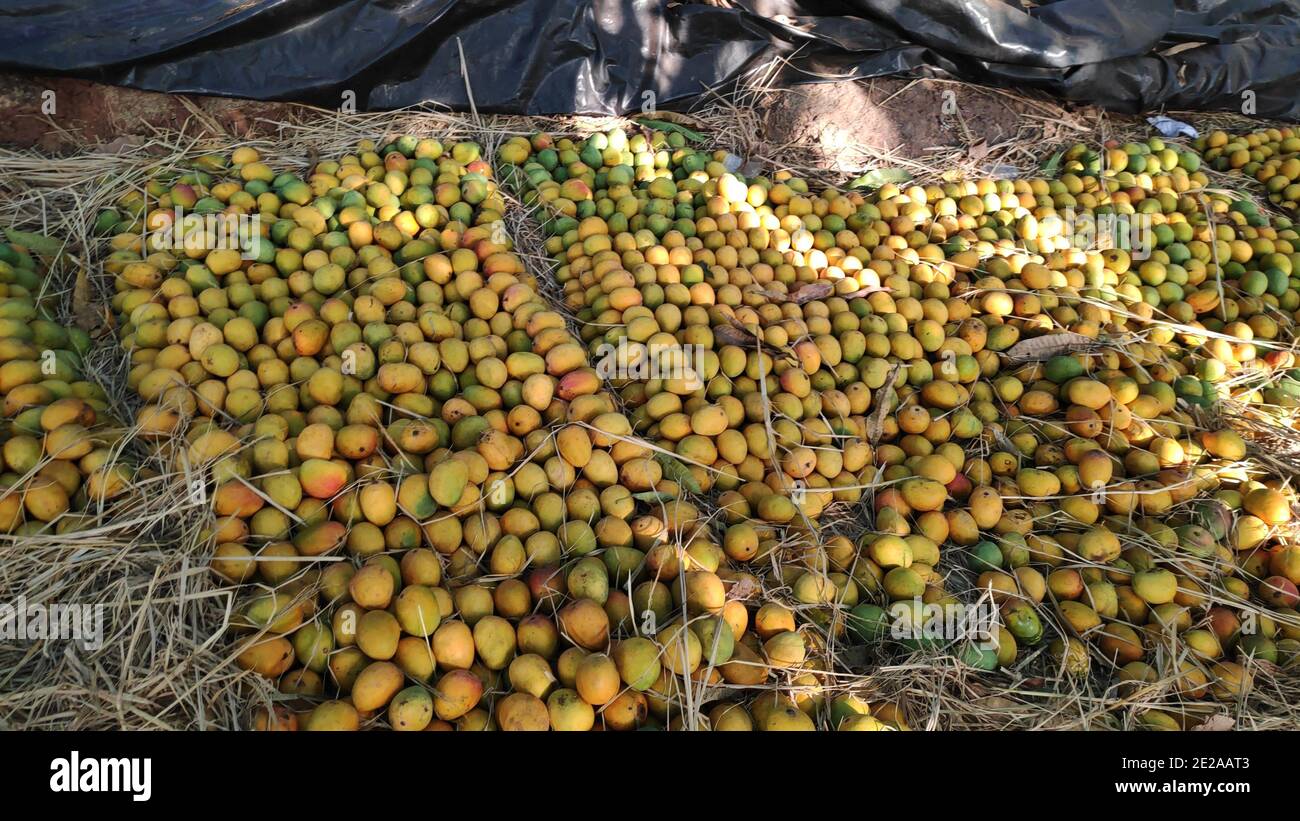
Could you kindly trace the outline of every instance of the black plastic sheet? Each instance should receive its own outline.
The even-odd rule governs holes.
[[[790,59],[782,81],[808,82],[835,77],[938,76],[1007,87],[1038,89],[1059,97],[1128,112],[1174,109],[1223,110],[1294,120],[1300,117],[1300,0],[1058,0],[1031,7],[1011,0],[735,0],[730,8],[655,0],[369,0],[6,0],[0,3],[0,65],[23,72],[72,75],[146,90],[307,102],[331,108],[353,101],[359,110],[385,110],[429,101],[468,110],[467,73],[477,109],[486,112],[623,114],[650,106],[677,107],[779,55]]]

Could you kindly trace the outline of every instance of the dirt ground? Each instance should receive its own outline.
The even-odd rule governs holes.
[[[778,156],[783,146],[798,144],[815,148],[827,169],[850,171],[875,155],[919,161],[963,147],[976,160],[1002,142],[1050,140],[1071,125],[1061,106],[995,90],[946,81],[883,79],[822,83],[766,93],[759,101],[762,113],[759,137]],[[273,127],[268,121],[283,120],[293,105],[194,95],[171,95],[114,87],[78,79],[0,74],[0,144],[59,154],[124,138],[145,137],[155,128],[177,129],[189,122],[192,129],[218,131],[239,138],[258,136]],[[1078,126],[1091,117],[1087,109],[1077,112]]]
[[[849,171],[885,157],[923,162],[929,157],[950,159],[953,151],[964,151],[967,159],[977,163],[986,157],[997,158],[997,147],[1015,143],[1040,145],[1094,134],[1105,119],[1097,108],[1067,106],[1055,101],[950,81],[880,78],[872,80],[817,83],[769,92],[759,104],[767,110],[759,134],[777,155],[785,145],[812,145],[818,149],[826,168]]]
[[[256,136],[271,127],[262,119],[281,119],[291,105],[195,95],[170,95],[115,87],[73,78],[26,76],[0,73],[0,143],[16,148],[32,148],[51,153],[64,153],[122,138],[145,137],[156,128],[179,129],[187,120],[196,119],[191,127],[222,132],[240,138]]]

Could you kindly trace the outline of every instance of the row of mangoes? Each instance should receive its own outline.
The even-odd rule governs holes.
[[[1193,141],[1193,146],[1213,169],[1227,173],[1235,172],[1252,177],[1264,186],[1267,197],[1275,205],[1293,214],[1300,214],[1300,136],[1290,127],[1260,129],[1243,134],[1231,135],[1221,130],[1215,130]]]
[[[181,441],[174,457],[211,481],[213,572],[225,583],[241,585],[239,665],[277,681],[281,699],[255,719],[262,726],[326,729],[382,724],[401,729],[498,726],[619,729],[654,721],[675,726],[699,720],[684,689],[736,680],[759,690],[775,679],[802,676],[813,652],[790,611],[758,628],[762,582],[744,566],[773,552],[782,533],[763,522],[721,528],[682,495],[708,474],[641,441],[563,316],[544,301],[501,226],[502,198],[475,144],[403,139],[318,163],[303,176],[275,172],[251,149],[196,160],[194,167],[124,196],[97,220],[111,249],[104,266],[117,283],[113,306],[131,363],[129,382],[143,400],[136,427],[159,443]],[[740,691],[712,711],[763,726],[812,724],[804,710],[747,711]],[[778,489],[735,483],[737,497],[766,510]],[[865,716],[854,723],[896,726],[904,719],[882,707],[889,719]]]
[[[119,320],[144,406],[137,423],[159,441],[184,433],[184,459],[213,477],[214,571],[250,588],[242,623],[255,634],[240,662],[279,680],[287,705],[259,717],[267,725],[340,726],[424,713],[450,671],[471,672],[484,692],[458,716],[445,704],[425,726],[566,725],[571,694],[593,711],[593,725],[621,728],[615,702],[638,722],[690,727],[708,719],[760,726],[837,726],[846,716],[816,697],[775,697],[772,711],[738,693],[707,715],[681,712],[687,682],[815,693],[831,637],[874,634],[879,605],[967,597],[944,589],[940,551],[982,555],[980,588],[992,590],[1023,643],[1067,620],[1100,660],[1119,667],[1110,632],[1133,625],[1146,662],[1168,623],[1180,640],[1218,612],[1182,589],[1201,577],[1176,562],[1170,538],[1122,528],[1118,519],[1140,508],[1146,528],[1186,512],[1187,472],[1226,509],[1249,511],[1242,553],[1208,559],[1210,592],[1229,585],[1262,637],[1223,628],[1219,651],[1191,661],[1189,692],[1242,693],[1224,653],[1291,654],[1282,513],[1253,499],[1283,490],[1230,474],[1243,444],[1221,430],[1187,438],[1185,403],[1211,403],[1225,375],[1290,367],[1281,348],[1297,305],[1291,231],[1232,198],[1197,196],[1205,181],[1183,156],[1166,169],[1163,146],[1147,145],[1159,165],[1039,180],[812,194],[796,177],[741,179],[674,136],[610,134],[568,148],[543,134],[502,148],[503,171],[546,208],[557,272],[580,333],[539,296],[500,223],[505,204],[476,146],[405,138],[317,164],[305,178],[272,171],[254,151],[198,159],[193,169],[126,196],[97,222],[111,240]],[[1144,262],[1123,247],[1098,253],[1071,247],[1065,211],[1151,216],[1155,247]],[[1146,343],[1011,368],[1015,344],[1061,328],[1093,338],[1143,328]],[[1183,602],[1138,622],[1105,601],[1153,590],[1144,575],[1173,566]],[[830,506],[855,504],[871,488],[876,531],[859,541],[817,538],[816,523]],[[629,671],[613,698],[567,674],[580,650]],[[380,565],[395,582],[390,597],[355,598],[351,579]],[[549,653],[526,651],[525,618],[551,622],[561,640]],[[1087,614],[1048,582],[1062,564],[1085,580]],[[443,653],[432,637],[449,624],[469,628],[473,655]],[[1054,554],[1023,519],[1065,522]],[[854,728],[903,726],[901,712],[887,704]],[[646,645],[656,646],[657,685],[636,690]],[[1058,658],[1080,670],[1078,637],[1060,630]],[[683,490],[713,495],[715,517],[677,498]],[[1013,664],[1015,630],[1001,630],[997,663]],[[1242,398],[1275,401],[1283,387],[1266,387]],[[1103,486],[1077,478],[1104,474],[1096,449],[1111,463]],[[1144,682],[1166,671],[1127,669]]]
[[[721,363],[696,385],[633,378],[613,380],[639,434],[701,467],[728,516],[769,518],[728,487],[731,475],[785,489],[814,520],[825,505],[807,499],[838,479],[853,495],[872,485],[875,528],[858,545],[808,538],[776,573],[784,581],[810,567],[828,582],[803,585],[800,612],[821,630],[878,635],[883,602],[950,603],[972,591],[944,589],[952,550],[980,573],[973,588],[990,591],[1003,609],[999,648],[971,655],[973,662],[989,668],[1013,664],[1017,647],[1056,633],[1056,661],[1080,676],[1094,657],[1113,675],[1146,683],[1176,681],[1167,696],[1243,697],[1250,687],[1249,665],[1293,659],[1298,636],[1289,487],[1242,470],[1247,444],[1231,430],[1201,430],[1194,411],[1228,395],[1248,403],[1288,404],[1298,290],[1296,232],[1287,220],[1270,220],[1243,198],[1210,192],[1197,155],[1153,140],[1098,153],[1070,148],[1058,179],[988,180],[858,191],[814,191],[792,175],[746,179],[729,170],[726,154],[695,151],[680,134],[612,132],[577,142],[541,134],[506,142],[497,159],[546,225],[557,278],[592,352],[696,359]],[[1101,248],[1081,241],[1078,221],[1126,227]],[[1194,649],[1171,668],[1160,648],[1166,640]],[[850,592],[831,581],[831,569],[855,581]]]
[[[114,418],[101,385],[84,374],[83,359],[93,344],[83,329],[62,324],[54,290],[46,282],[46,261],[27,247],[14,243],[0,243],[0,402],[4,419],[0,431],[0,533],[15,537],[67,533],[90,525],[102,510],[130,492],[139,472],[117,446],[123,435],[120,423]]]

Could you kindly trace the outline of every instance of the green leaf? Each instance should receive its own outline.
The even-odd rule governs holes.
[[[654,130],[669,132],[676,132],[695,142],[705,142],[705,137],[699,133],[676,123],[640,118],[635,121],[639,124]]]
[[[656,451],[655,456],[663,468],[664,476],[671,481],[675,482],[690,492],[698,494],[702,493],[702,489],[685,464],[672,456]]]
[[[1040,169],[1044,175],[1050,177],[1054,176],[1057,172],[1064,155],[1064,151],[1058,151],[1050,157],[1043,161],[1040,166]]]
[[[654,503],[670,501],[676,497],[670,494],[654,491],[648,491],[639,493],[633,494],[633,498],[638,501],[647,502],[654,502]]]
[[[899,184],[913,180],[912,175],[903,169],[895,168],[880,168],[869,171],[848,183],[848,188],[865,188],[876,189],[890,183]]]
[[[55,255],[63,248],[63,243],[56,239],[40,234],[20,231],[7,227],[4,232],[10,242],[24,246],[42,256],[50,257]]]

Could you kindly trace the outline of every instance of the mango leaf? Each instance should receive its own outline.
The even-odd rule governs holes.
[[[661,464],[665,478],[678,484],[690,492],[698,494],[702,493],[702,489],[686,465],[677,459],[661,452],[655,451],[655,457]]]
[[[1046,361],[1054,356],[1082,349],[1089,349],[1095,346],[1096,340],[1085,335],[1071,332],[1061,332],[1022,340],[1004,352],[1004,356],[1013,364],[1034,361]]]
[[[647,119],[676,124],[692,128],[698,131],[707,130],[707,126],[700,120],[692,115],[670,110],[657,110],[647,112]]]
[[[1064,155],[1064,151],[1058,151],[1050,157],[1043,161],[1039,167],[1044,176],[1051,177],[1056,174]]]
[[[56,239],[40,234],[20,231],[7,227],[4,232],[8,240],[13,243],[25,246],[30,250],[42,256],[48,257],[56,255],[63,248],[63,243]]]
[[[635,121],[643,126],[655,130],[666,132],[673,132],[680,133],[688,139],[695,142],[702,142],[706,139],[702,134],[679,124],[660,120],[655,120],[640,118]]]
[[[790,301],[797,305],[802,305],[810,301],[823,299],[834,293],[835,288],[833,283],[827,280],[821,280],[816,282],[809,283],[800,287],[789,296]]]
[[[650,491],[633,494],[633,498],[638,501],[657,503],[670,501],[676,497],[670,494],[654,491]]]
[[[880,168],[869,171],[848,183],[848,188],[868,188],[875,189],[890,183],[899,184],[913,180],[912,175],[903,169],[895,168]]]
[[[1223,713],[1219,713],[1210,717],[1200,724],[1190,729],[1193,731],[1204,731],[1217,732],[1235,729],[1235,720],[1229,715]]]
[[[80,268],[76,276],[71,300],[73,317],[76,326],[89,333],[98,329],[100,318],[95,311],[93,291],[86,268]]]

